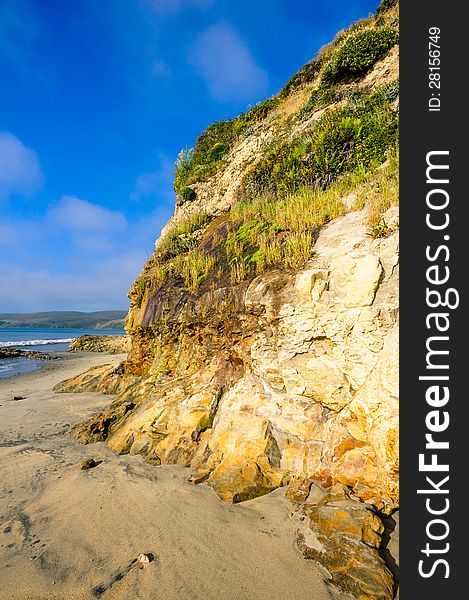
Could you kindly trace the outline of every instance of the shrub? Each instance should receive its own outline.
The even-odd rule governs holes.
[[[398,78],[394,81],[380,87],[373,96],[370,97],[369,102],[373,102],[378,105],[384,102],[392,103],[399,95],[400,86]]]
[[[330,86],[320,86],[313,90],[307,102],[298,113],[297,118],[300,120],[305,120],[310,114],[312,112],[323,106],[340,99],[338,90],[334,87]]]
[[[239,115],[234,121],[235,130],[237,134],[243,133],[245,129],[264,120],[271,112],[274,109],[279,105],[279,98],[275,96],[259,103],[252,107],[247,113]]]
[[[257,195],[269,192],[276,194],[283,195],[303,185],[312,185],[314,181],[314,175],[308,163],[305,149],[299,141],[281,143],[272,147],[257,164],[248,171],[243,178],[243,184],[248,195]]]
[[[214,123],[208,126],[206,130],[199,136],[193,149],[186,148],[181,151],[176,162],[176,170],[174,186],[175,192],[183,196],[183,189],[190,188],[190,184],[199,181],[203,181],[216,172],[224,156],[228,153],[235,138],[235,134],[233,126],[233,121],[228,120]]]
[[[221,120],[208,126],[206,130],[198,137],[195,143],[193,160],[201,164],[215,160],[219,160],[223,154],[223,152],[227,152],[234,138],[233,127],[233,120]],[[213,154],[210,153],[217,148]]]
[[[383,218],[378,224],[372,227],[367,231],[367,235],[373,239],[383,238],[390,234],[392,230]]]
[[[390,8],[396,5],[398,0],[381,0],[381,1],[376,11],[376,15],[377,14],[384,12]]]
[[[176,163],[176,170],[174,186],[175,191],[185,200],[191,200],[195,198],[195,192],[190,188],[190,184],[204,181],[217,172],[227,154],[229,153],[235,142],[251,130],[252,126],[262,121],[279,104],[279,99],[275,97],[259,103],[246,112],[231,120],[222,120],[209,125],[205,131],[199,136],[193,149],[189,148],[183,149],[178,156]]]
[[[225,154],[229,151],[229,147],[226,143],[218,142],[207,152],[206,161],[210,163],[218,161],[222,159]]]
[[[180,194],[184,201],[191,201],[195,199],[196,197],[196,193],[192,188],[188,187],[183,187],[180,192]]]
[[[324,85],[332,85],[341,82],[346,82],[363,75],[381,58],[386,54],[388,50],[398,42],[399,38],[398,32],[387,26],[377,28],[361,30],[348,36],[344,41],[337,49],[327,64],[321,76],[321,83]]]
[[[360,100],[349,101],[347,106],[326,112],[308,133],[297,139],[274,146],[262,158],[244,177],[243,182],[248,195],[257,195],[269,192],[282,196],[305,185],[326,187],[342,173],[362,167],[370,167],[373,163],[385,160],[387,151],[396,145],[398,136],[398,116],[390,107],[387,98],[390,93],[390,86],[385,86],[370,97]]]

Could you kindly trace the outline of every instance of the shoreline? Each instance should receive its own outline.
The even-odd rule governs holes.
[[[326,584],[324,573],[315,563],[305,560],[294,546],[294,533],[301,525],[300,515],[285,498],[283,489],[245,503],[234,505],[222,503],[210,487],[188,483],[189,469],[172,465],[152,466],[145,464],[139,456],[117,456],[102,443],[83,446],[69,436],[70,427],[111,403],[112,397],[97,393],[57,394],[50,391],[56,383],[99,364],[117,364],[125,356],[87,353],[71,354],[64,352],[63,360],[47,362],[42,370],[0,380],[0,567],[1,593],[10,600],[59,600],[103,598],[113,600],[156,599],[175,600],[215,598],[222,600],[259,600],[289,598],[293,600],[346,600],[350,598]],[[79,464],[90,457],[97,461],[97,467],[81,471]],[[143,552],[152,556],[151,562],[143,565],[135,560]],[[25,397],[14,402],[13,395]]]
[[[72,330],[41,328],[7,328],[3,327],[0,331],[8,332],[0,336],[0,379],[9,379],[23,374],[41,371],[43,367],[42,361],[52,360],[69,357],[70,353],[85,352],[108,354],[115,354],[128,353],[131,344],[122,340],[128,340],[127,332],[118,330]],[[60,332],[63,337],[55,338],[56,332]],[[13,331],[15,335],[8,335],[9,331]],[[25,339],[29,337],[33,339]]]

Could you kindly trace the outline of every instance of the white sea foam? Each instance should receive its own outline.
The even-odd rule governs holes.
[[[50,339],[28,340],[6,341],[0,341],[0,348],[14,347],[23,346],[29,346],[46,345],[64,343],[68,343],[74,340],[76,338],[67,338],[63,339]]]

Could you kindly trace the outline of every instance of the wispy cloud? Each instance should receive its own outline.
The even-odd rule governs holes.
[[[206,82],[211,96],[217,101],[251,101],[266,93],[268,86],[268,77],[265,71],[257,65],[249,48],[233,27],[228,22],[218,22],[199,34],[188,55],[188,60],[197,70],[200,75]]]
[[[124,228],[126,224],[126,217],[120,212],[110,210],[104,207],[73,196],[62,196],[58,204],[49,209],[48,216],[53,223],[72,231],[111,231]]]
[[[49,268],[29,269],[23,266],[0,264],[0,279],[3,283],[0,287],[0,311],[28,311],[61,309],[94,310],[114,308],[124,308],[128,307],[127,291],[141,268],[146,257],[143,252],[124,252],[126,253],[104,260],[87,261],[81,268],[65,273],[58,273]],[[21,289],[21,294],[13,298],[10,290]]]
[[[128,224],[124,214],[73,196],[62,196],[57,204],[51,206],[45,217],[44,226],[51,230],[53,235],[61,235],[69,240],[70,244],[81,254],[100,256],[109,255],[116,251],[119,237],[128,230]]]
[[[34,151],[26,146],[15,136],[8,132],[4,131],[0,133],[0,199],[5,199],[14,194],[26,195],[30,195],[39,189],[44,179],[40,167],[38,159]]]
[[[154,248],[154,241],[169,217],[169,209],[162,207],[129,222],[122,213],[70,196],[64,196],[41,216],[34,219],[5,219],[0,222],[0,246],[2,257],[0,264],[0,312],[68,309],[97,310],[101,308],[119,308],[128,306],[127,292]]]

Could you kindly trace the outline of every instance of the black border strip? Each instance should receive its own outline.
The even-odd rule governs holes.
[[[465,42],[469,38],[465,21],[456,3],[429,0],[421,3],[402,2],[400,9],[400,82],[401,86],[400,209],[401,266],[400,427],[401,500],[400,521],[400,600],[442,600],[463,597],[465,565],[467,554],[464,547],[467,524],[463,503],[466,493],[466,454],[468,393],[465,384],[465,372],[469,372],[465,350],[467,326],[465,314],[469,223],[465,215],[469,201],[463,178],[469,170],[464,163],[469,151],[466,147],[467,111],[463,88],[466,82]],[[442,299],[449,288],[449,305],[459,303],[458,308],[430,307],[426,297],[427,288],[440,291]],[[440,29],[440,69],[429,69],[436,64],[435,46],[429,46],[429,30],[434,27]],[[425,448],[429,432],[433,434],[432,440],[449,443],[449,448]],[[447,332],[437,330],[435,317],[426,322],[427,315],[438,312],[449,316],[439,318],[440,327],[449,324]],[[449,169],[430,169],[427,183],[427,159],[434,164],[447,165]],[[448,226],[439,230],[431,228],[426,221],[428,213],[431,224],[443,224],[448,214]],[[441,469],[448,464],[448,471],[430,471],[428,465],[433,459]],[[449,376],[448,380],[419,380],[419,376]],[[444,205],[447,196],[449,205],[441,210],[429,208],[426,202]],[[430,283],[428,278],[442,279],[449,273],[447,283]],[[433,350],[448,350],[448,354],[430,354],[426,344]],[[440,81],[441,88],[428,87],[431,79]],[[449,425],[439,432],[430,431],[444,425],[449,417]],[[438,305],[438,296],[434,293],[429,301]],[[449,401],[443,401],[446,386],[449,393]],[[434,109],[441,103],[439,110],[429,110],[430,97]],[[419,454],[424,454],[423,465],[419,468]],[[427,155],[434,151],[449,153]],[[429,77],[431,73],[439,73],[439,77]],[[426,391],[434,385],[433,393]]]

